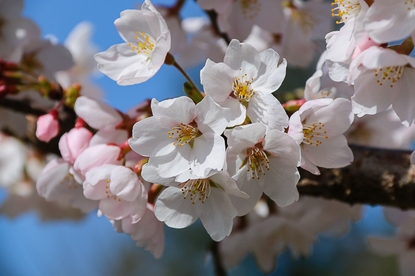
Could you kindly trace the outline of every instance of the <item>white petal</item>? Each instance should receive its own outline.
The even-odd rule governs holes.
[[[134,124],[132,132],[133,137],[129,140],[129,144],[132,149],[139,154],[143,156],[165,155],[170,153],[175,150],[176,147],[171,143],[175,142],[171,139],[170,140],[168,133],[171,129],[164,126],[154,117],[150,117],[142,120]]]
[[[278,206],[283,207],[287,206],[293,203],[299,199],[299,194],[296,186],[300,178],[296,165],[293,166],[289,161],[287,164],[283,158],[270,158],[270,170],[266,171],[265,181],[264,186],[264,193],[268,195]]]
[[[196,105],[198,110],[198,114],[195,120],[198,128],[202,133],[213,132],[219,135],[221,135],[225,129],[228,124],[229,118],[231,114],[229,109],[226,109],[220,106],[216,103],[213,100],[208,94],[203,100]]]
[[[208,58],[205,65],[202,69],[200,73],[201,82],[204,88],[205,93],[211,96],[216,102],[220,103],[226,100],[232,91],[232,83],[234,79],[235,73],[229,66],[224,63],[215,63]]]
[[[280,57],[278,53],[274,50],[269,48],[265,50],[260,53],[261,61],[261,65],[260,69],[258,73],[258,77],[253,81],[252,85],[255,91],[257,91],[263,94],[269,94],[274,92],[281,86],[282,82],[285,79],[287,62],[284,58],[281,64],[279,62]]]
[[[96,129],[109,128],[107,127],[114,128],[118,124],[122,122],[122,118],[120,114],[113,108],[106,104],[102,102],[91,99],[85,96],[81,96],[76,100],[74,109],[78,116],[88,123],[87,124]]]
[[[258,52],[254,47],[249,44],[245,43],[241,43],[237,40],[233,39],[230,43],[226,51],[224,59],[224,63],[228,65],[232,70],[238,70],[243,67],[242,74],[247,74],[249,77],[256,78],[259,69],[261,64],[261,60],[260,56]]]
[[[249,196],[245,193],[240,190],[239,189],[235,181],[229,176],[228,172],[224,171],[219,171],[219,172],[209,177],[215,184],[220,186],[227,194],[243,198],[249,198]]]
[[[191,203],[193,202],[188,199],[184,199],[180,188],[173,187],[169,187],[162,192],[157,199],[155,205],[155,215],[158,220],[163,221],[170,227],[175,228],[184,228],[194,223],[198,218],[197,214],[196,205]]]
[[[405,242],[390,238],[376,237],[372,236],[367,239],[368,244],[370,249],[377,254],[384,256],[393,255],[401,253],[405,249],[406,245]]]
[[[199,208],[199,215],[202,222],[204,226],[208,233],[214,241],[219,241],[223,240],[227,236],[229,236],[232,230],[233,223],[233,219],[237,214],[237,213],[230,200],[226,193],[220,189],[212,188],[211,193],[208,199],[204,202],[202,206],[204,208]]]
[[[206,175],[211,169],[218,170],[222,170],[225,162],[226,153],[225,148],[225,144],[224,139],[220,136],[213,133],[207,133],[199,137],[194,140],[194,144],[192,152],[192,161],[191,168],[194,174],[202,177]]]
[[[158,119],[162,124],[168,127],[176,126],[181,123],[186,124],[190,122],[195,118],[197,114],[197,110],[194,103],[190,98],[185,96],[180,97],[166,100],[159,102],[155,99],[152,99],[151,106],[152,111],[154,117]]]
[[[252,211],[263,193],[263,189],[260,185],[260,180],[251,177],[251,174],[247,170],[246,166],[245,164],[233,177],[236,181],[239,189],[249,195],[249,198],[234,197],[230,197],[231,201],[233,205],[236,209],[238,213],[238,216],[243,216]]]
[[[311,146],[304,144],[302,145],[303,155],[306,155],[311,162],[317,166],[327,168],[339,168],[347,166],[353,161],[353,154],[347,143],[346,139],[343,135],[339,135],[322,141],[322,143],[318,146]]]
[[[268,128],[282,130],[288,126],[288,117],[284,109],[279,101],[271,94],[254,94],[248,105],[247,112],[248,117],[250,118],[252,122],[260,122],[266,125]]]

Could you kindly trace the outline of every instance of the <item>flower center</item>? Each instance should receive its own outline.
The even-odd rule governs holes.
[[[196,137],[198,133],[198,129],[197,128],[190,125],[184,124],[182,123],[177,126],[172,128],[167,134],[168,134],[169,138],[174,139],[175,139],[176,142],[171,143],[174,145],[182,146],[182,145],[191,143],[190,145],[192,146],[192,142]]]
[[[196,179],[192,180],[189,180],[181,185],[181,190],[185,200],[189,195],[189,198],[192,202],[192,204],[195,204],[196,200],[200,200],[203,204],[205,201],[209,196],[211,192],[211,187],[209,179]]]
[[[252,179],[257,178],[255,179],[260,179],[261,174],[265,175],[266,174],[266,170],[270,170],[268,156],[262,148],[262,145],[263,144],[259,143],[249,150],[248,148],[247,167],[247,172],[251,172]]]
[[[244,74],[240,77],[235,77],[233,82],[232,84],[233,92],[234,96],[240,100],[240,101],[249,102],[253,95],[254,95],[254,91],[251,87],[251,84],[253,80],[253,78],[249,79],[248,78],[246,74]]]
[[[315,18],[310,15],[307,11],[301,10],[296,7],[292,1],[285,1],[281,3],[284,7],[290,9],[291,13],[291,17],[293,21],[297,22],[302,29],[304,33],[309,33],[318,22]]]
[[[304,33],[308,33],[311,32],[315,25],[316,26],[318,22],[318,20],[313,17],[305,11],[297,10],[293,10],[292,15],[292,19],[297,22],[301,27]]]
[[[415,4],[414,0],[406,0],[405,2],[404,0],[404,4],[407,6],[407,10],[410,11],[415,8]]]
[[[76,189],[74,190],[78,189],[78,186],[80,186],[75,180],[72,174],[68,173],[62,180],[60,183],[61,184],[65,184],[67,185],[67,189],[69,190]]]
[[[322,140],[324,139],[328,139],[329,137],[326,130],[325,131],[325,126],[323,123],[319,122],[318,123],[306,124],[303,125],[303,131],[304,137],[302,143],[307,144],[311,146],[318,146],[322,144]]]
[[[128,47],[129,45],[134,53],[135,52],[138,54],[142,54],[151,57],[152,52],[154,49],[156,43],[154,39],[151,36],[144,32],[140,32],[136,31],[136,36],[135,34],[134,39],[138,40],[135,44],[131,43],[128,43]]]
[[[242,13],[245,19],[250,20],[254,19],[258,14],[261,9],[261,2],[260,4],[258,0],[239,0],[240,7],[242,11]]]
[[[21,66],[23,67],[25,71],[29,73],[33,73],[41,71],[43,68],[43,64],[37,59],[36,54],[35,52],[29,52],[31,53],[27,53],[23,54],[22,58],[20,62]]]
[[[372,141],[377,137],[379,137],[380,136],[376,134],[376,129],[371,128],[369,125],[362,121],[358,121],[356,119],[353,124],[353,128],[350,128],[348,132],[346,132],[346,135],[348,142],[359,144],[368,144]]]
[[[403,66],[390,66],[392,67],[387,67],[374,70],[374,75],[377,79],[376,82],[382,87],[385,83],[389,83],[389,86],[392,88],[394,84],[395,83],[400,80],[401,77],[403,73]]]
[[[332,8],[332,17],[336,16],[341,18],[340,20],[336,21],[336,24],[340,24],[345,22],[346,21],[351,17],[349,16],[354,16],[358,14],[359,13],[361,8],[360,3],[356,0],[350,0],[346,1],[342,0],[334,0],[331,5],[333,6],[337,5],[336,7]]]
[[[106,192],[107,198],[109,198],[113,197],[114,200],[118,200],[120,203],[121,199],[120,198],[112,194],[109,189],[109,185],[111,181],[112,180],[108,179],[106,180],[107,184],[105,188],[106,188]]]

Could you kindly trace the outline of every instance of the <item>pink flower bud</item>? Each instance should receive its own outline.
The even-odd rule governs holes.
[[[358,45],[357,46],[353,54],[352,59],[355,59],[361,53],[365,50],[369,48],[370,47],[374,46],[378,46],[379,44],[375,42],[368,37],[368,38]]]
[[[81,127],[79,128],[75,128],[70,131],[62,136],[59,142],[59,148],[63,159],[68,162],[72,164],[80,153],[84,151],[87,148],[92,137],[92,133],[86,128]]]
[[[38,118],[37,123],[36,136],[39,140],[44,142],[48,142],[53,138],[59,133],[59,125],[56,114],[56,111],[48,114],[43,115]]]

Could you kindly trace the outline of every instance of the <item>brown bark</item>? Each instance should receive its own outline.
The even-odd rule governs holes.
[[[352,204],[363,204],[393,206],[403,209],[415,209],[415,170],[410,161],[411,151],[391,150],[370,148],[357,146],[351,146],[354,156],[354,160],[352,164],[344,168],[338,169],[320,169],[321,175],[317,176],[303,170],[301,170],[301,179],[298,185],[298,189],[301,195],[305,195],[321,197],[328,199],[334,199]]]

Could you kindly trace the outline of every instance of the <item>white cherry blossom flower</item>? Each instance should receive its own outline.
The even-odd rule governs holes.
[[[317,167],[336,168],[347,166],[353,161],[353,155],[351,150],[348,146],[347,141],[343,134],[350,126],[354,118],[351,108],[351,104],[349,100],[341,98],[333,99],[327,98],[308,101],[296,112],[290,117],[290,122],[288,134],[294,138],[301,147],[301,167],[309,171],[314,174],[320,173]]]
[[[153,98],[151,105],[153,116],[142,120],[136,123],[133,128],[133,136],[129,141],[130,146],[134,151],[143,156],[149,157],[149,164],[155,167],[160,176],[166,178],[179,175],[190,170],[195,174],[201,176],[205,176],[211,169],[222,170],[225,160],[225,144],[224,139],[220,136],[228,123],[228,110],[221,107],[217,104],[207,95],[202,101],[195,105],[191,99],[185,96],[159,102]]]
[[[135,172],[126,167],[118,165],[104,164],[104,165],[92,168],[86,172],[83,184],[83,191],[86,198],[93,200],[99,200],[99,211],[110,219],[119,220],[124,218],[131,217],[133,223],[140,220],[145,211],[147,202],[147,194],[142,183]]]
[[[375,114],[387,109],[391,104],[393,109],[399,117],[404,125],[409,126],[415,121],[415,93],[413,93],[412,80],[415,79],[415,58],[402,54],[400,54],[393,50],[379,47],[370,47],[364,51],[354,59],[350,66],[349,82],[354,84],[355,93],[352,98],[353,112],[360,117],[366,114]]]
[[[26,154],[25,152],[26,150],[23,144],[18,140],[12,137],[0,133],[0,153],[1,151],[0,160],[0,187],[7,187],[11,186],[23,178],[23,170],[25,166]]]
[[[40,36],[40,29],[34,22],[27,18],[20,16],[24,8],[24,0],[2,0],[0,3],[0,55],[2,58],[9,59],[12,57],[13,53],[16,49],[16,47],[20,47],[26,40],[32,38],[36,38]]]
[[[114,129],[117,125],[121,123],[123,119],[119,112],[110,106],[101,101],[92,99],[86,96],[82,96],[76,99],[74,109],[77,115],[81,118],[90,126],[96,129]]]
[[[60,44],[57,44],[50,40],[47,40],[36,37],[26,41],[21,45],[15,49],[11,61],[18,63],[25,72],[39,76],[42,75],[51,80],[55,80],[55,74],[60,71],[70,69],[74,64],[74,62],[71,54],[67,48]]]
[[[164,224],[157,219],[154,214],[154,208],[151,204],[147,204],[145,212],[139,221],[134,223],[133,222],[131,217],[127,217],[121,220],[112,221],[113,225],[117,232],[123,232],[131,236],[132,239],[136,242],[138,247],[143,247],[152,253],[157,260],[162,256],[164,249],[165,240],[164,235]]]
[[[93,168],[106,164],[119,165],[123,162],[119,158],[121,151],[120,147],[115,145],[99,144],[98,145],[94,145],[87,148],[78,155],[71,169],[71,173],[74,177],[77,182],[82,183],[84,182],[86,173]]]
[[[82,181],[77,181],[71,172],[73,169],[72,167],[77,157],[88,147],[92,134],[90,131],[84,128],[75,128],[61,136],[59,143],[59,149],[63,158],[52,159],[43,169],[43,170],[36,182],[36,186],[38,193],[48,201],[56,201],[62,204],[66,204],[72,207],[77,208],[86,213],[90,211],[98,206],[98,202],[84,198],[82,187]]]
[[[261,122],[270,128],[283,130],[282,129],[287,126],[288,117],[279,101],[272,95],[280,86],[285,76],[287,64],[285,58],[280,64],[280,58],[277,52],[271,49],[264,50],[260,53],[250,45],[234,39],[229,45],[224,58],[224,62],[219,63],[215,63],[208,59],[204,67],[201,71],[201,82],[207,95],[209,95],[218,103],[224,107],[230,108],[232,115],[228,126],[233,126],[241,124],[248,115],[252,122]]]
[[[223,11],[218,13],[218,24],[221,31],[227,33],[231,38],[235,38],[239,40],[243,40],[247,38],[251,31],[253,26],[257,25],[269,31],[276,33],[280,33],[283,29],[284,23],[282,0],[269,1],[265,0],[249,0],[247,1],[232,1],[231,4],[226,5],[226,7]]]
[[[336,82],[332,80],[329,76],[328,68],[326,62],[327,51],[324,51],[320,57],[316,67],[316,71],[306,82],[304,93],[304,97],[306,101],[310,100],[322,98],[336,98],[341,97],[345,98],[350,99],[354,92],[354,88],[350,86],[343,82]]]
[[[391,0],[377,0],[373,2],[368,11],[365,20],[365,29],[373,40],[379,43],[386,43],[406,38],[408,36],[415,30],[415,4],[413,1],[401,0],[389,1]]]
[[[232,178],[236,180],[239,188],[251,197],[247,199],[232,198],[232,203],[238,210],[238,215],[243,215],[252,210],[263,193],[269,196],[279,206],[287,206],[298,200],[299,196],[296,186],[300,177],[297,168],[300,158],[300,151],[299,147],[291,137],[284,133],[274,129],[266,131],[266,127],[260,123],[253,123],[253,124],[237,127],[231,130],[227,130],[225,134],[228,139],[227,158],[227,168]]]
[[[410,276],[414,275],[415,271],[415,217],[411,216],[404,222],[403,222],[398,231],[397,236],[392,238],[378,237],[373,236],[368,238],[369,247],[373,252],[378,254],[382,256],[397,255],[400,269],[401,275],[406,276]]]
[[[95,58],[98,63],[98,69],[120,85],[129,85],[141,83],[152,77],[160,68],[163,64],[166,56],[171,46],[171,39],[170,32],[165,21],[149,0],[145,0],[142,6],[141,10],[124,10],[119,17],[114,23],[120,35],[126,43],[114,45],[105,51],[95,55]]]
[[[37,179],[36,186],[38,194],[48,201],[57,201],[62,204],[66,204],[74,208],[77,208],[86,213],[94,209],[98,206],[98,201],[88,199],[87,200],[83,194],[82,183],[76,181],[70,172],[71,164],[62,159],[53,159],[45,166],[39,178]]]
[[[404,126],[401,122],[399,118],[390,107],[386,110],[373,115],[366,115],[362,117],[356,117],[353,123],[349,129],[345,134],[347,141],[351,144],[362,145],[386,149],[410,149],[413,138],[413,133],[415,126],[413,125],[409,128]]]
[[[212,171],[203,178],[199,178],[194,175],[188,175],[192,177],[181,184],[173,181],[158,197],[155,204],[155,215],[160,221],[164,221],[169,227],[176,228],[184,228],[192,224],[199,218],[206,230],[213,240],[218,241],[222,240],[231,233],[234,218],[238,212],[232,204],[231,199],[235,197],[248,198],[247,194],[239,190],[235,182],[226,171]]]
[[[70,68],[69,70],[57,72],[56,78],[63,87],[67,87],[74,83],[79,83],[82,87],[81,94],[92,98],[99,99],[102,97],[102,93],[99,87],[93,84],[89,79],[91,73],[97,73],[97,63],[94,58],[94,56],[98,51],[96,46],[91,41],[93,27],[91,23],[85,21],[76,25],[66,39],[64,44],[67,49],[71,52],[75,65]]]

